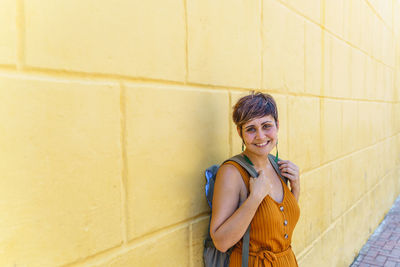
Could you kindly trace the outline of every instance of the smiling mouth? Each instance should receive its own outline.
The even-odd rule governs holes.
[[[258,147],[263,147],[269,144],[270,142],[270,140],[264,143],[256,144],[253,144]]]

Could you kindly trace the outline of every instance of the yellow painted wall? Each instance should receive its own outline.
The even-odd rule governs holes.
[[[278,102],[281,124],[279,138],[280,155],[298,164],[301,169],[301,217],[294,234],[293,247],[301,266],[348,266],[371,233],[383,218],[400,191],[400,0],[220,0],[129,0],[106,1],[102,0],[0,0],[0,215],[0,266],[12,267],[31,266],[97,267],[154,266],[202,266],[202,243],[208,222],[209,210],[204,197],[204,169],[240,151],[241,143],[231,119],[231,108],[237,99],[253,88],[272,93]]]

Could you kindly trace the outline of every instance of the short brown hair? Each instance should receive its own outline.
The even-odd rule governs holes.
[[[241,129],[243,125],[249,121],[254,119],[259,118],[270,115],[275,119],[276,124],[278,120],[278,112],[275,100],[271,95],[265,93],[257,92],[252,91],[250,95],[245,96],[239,99],[233,108],[233,120],[237,127]]]

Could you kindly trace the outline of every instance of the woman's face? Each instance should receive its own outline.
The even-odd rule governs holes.
[[[270,115],[254,119],[246,123],[242,127],[242,137],[246,146],[246,151],[256,154],[261,156],[269,154],[271,150],[275,147],[277,141],[278,135],[279,123],[275,122],[274,118]],[[239,134],[240,136],[240,130],[238,127]]]

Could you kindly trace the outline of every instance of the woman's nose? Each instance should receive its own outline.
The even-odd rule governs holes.
[[[256,138],[258,139],[262,139],[263,137],[263,131],[260,129],[259,128],[256,132]]]

